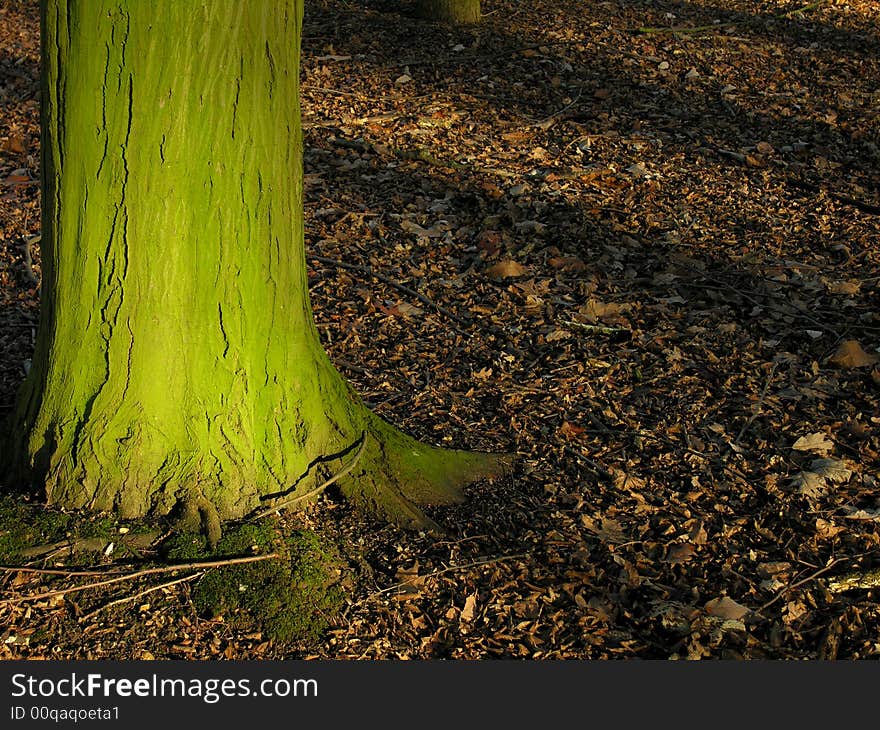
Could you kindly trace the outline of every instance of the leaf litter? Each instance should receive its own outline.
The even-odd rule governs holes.
[[[880,397],[878,284],[880,219],[879,44],[871,1],[813,4],[803,10],[771,0],[723,0],[676,6],[673,21],[659,4],[484,0],[484,24],[466,29],[429,25],[385,0],[318,0],[305,7],[302,70],[307,256],[316,324],[332,360],[377,413],[431,444],[518,453],[518,472],[507,481],[472,486],[465,505],[430,510],[449,535],[412,534],[364,519],[330,495],[285,520],[332,536],[352,566],[348,605],[317,644],[287,646],[194,613],[186,584],[151,594],[149,602],[107,610],[104,621],[78,623],[79,605],[65,600],[0,607],[3,658],[531,658],[877,658],[880,615],[875,587],[830,591],[839,571],[869,571],[880,562]],[[32,350],[38,303],[39,248],[24,244],[39,233],[38,25],[35,8],[22,2],[0,9],[0,36],[9,54],[0,64],[0,406],[8,412]],[[4,578],[4,593],[49,581],[12,573]]]

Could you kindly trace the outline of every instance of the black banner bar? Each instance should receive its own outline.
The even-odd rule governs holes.
[[[26,728],[31,726],[148,728],[163,730],[180,727],[250,730],[255,722],[281,722],[285,728],[317,723],[332,726],[355,722],[357,727],[417,727],[421,725],[457,727],[582,727],[597,723],[647,728],[678,724],[748,723],[747,728],[827,722],[852,724],[857,719],[873,720],[872,694],[880,669],[876,662],[837,662],[507,661],[356,661],[295,660],[274,662],[94,661],[9,661],[0,663],[0,728]]]

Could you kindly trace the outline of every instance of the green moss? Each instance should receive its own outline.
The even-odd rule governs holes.
[[[71,515],[57,510],[47,509],[41,505],[26,502],[18,495],[5,494],[0,496],[0,562],[13,563],[17,561],[22,551],[34,546],[63,540],[69,533],[73,520]]]
[[[20,562],[26,550],[66,542],[70,543],[71,551],[63,554],[66,565],[83,565],[92,563],[110,542],[116,542],[117,553],[126,551],[126,543],[131,542],[136,535],[151,533],[151,526],[145,521],[127,523],[128,530],[126,539],[122,539],[119,533],[119,522],[111,516],[101,514],[70,512],[47,507],[42,504],[25,501],[20,495],[0,494],[0,563],[16,564]]]
[[[186,532],[171,536],[162,547],[165,559],[185,561],[211,560],[277,552],[280,558],[214,569],[206,573],[194,587],[192,597],[197,610],[204,615],[221,616],[234,627],[244,630],[259,627],[269,637],[282,642],[309,642],[318,638],[335,612],[341,607],[343,595],[338,585],[340,557],[333,547],[313,533],[300,532],[282,537],[270,522],[243,524],[227,529],[214,550],[210,550],[203,535]]]

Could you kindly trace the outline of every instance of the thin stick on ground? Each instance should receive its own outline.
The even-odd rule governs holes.
[[[180,571],[199,570],[260,561],[281,557],[278,553],[268,553],[270,554],[213,561],[156,567],[142,570],[105,580],[68,588],[2,600],[0,606],[15,605],[20,603],[56,597],[91,589],[103,587],[150,575]]]
[[[720,23],[711,25],[693,26],[655,27],[642,27],[635,29],[638,34],[663,34],[667,33],[676,34],[682,34],[708,32],[734,27],[735,23]]]
[[[352,607],[360,606],[386,593],[400,589],[407,585],[427,578],[434,577],[451,572],[517,559],[528,557],[530,553],[521,553],[474,561],[466,564],[451,566],[428,573],[424,575],[420,575],[386,588],[380,590],[353,604]]]
[[[9,572],[16,572],[39,575],[50,575],[72,577],[90,577],[122,574],[124,571],[120,569],[109,568],[105,570],[91,569],[75,570],[53,569],[35,568],[27,566],[13,566],[1,565],[0,571]]]
[[[132,595],[123,597],[109,602],[94,610],[80,617],[79,621],[87,621],[106,609],[134,601],[156,591],[172,587],[176,585],[195,580],[204,575],[206,571],[201,571],[196,573],[151,587]]]
[[[738,445],[749,427],[758,417],[761,413],[766,396],[773,379],[779,362],[773,362],[770,372],[757,402],[752,411],[752,413],[742,427],[734,441],[734,445]]]
[[[797,14],[803,13],[817,8],[824,4],[825,0],[817,0],[804,6],[793,9],[776,16],[782,18],[787,18]]]
[[[840,563],[849,558],[839,558],[831,561],[825,566],[803,579],[789,585],[780,590],[778,594],[772,599],[761,606],[757,612],[760,613],[775,603],[792,590],[810,582],[827,572]]]

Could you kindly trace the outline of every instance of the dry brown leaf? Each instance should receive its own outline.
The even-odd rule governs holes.
[[[424,314],[424,310],[405,302],[400,302],[391,310],[407,318],[418,316]]]
[[[614,487],[619,490],[638,490],[645,486],[646,482],[645,480],[630,473],[619,469],[611,469]]]
[[[707,602],[704,607],[707,612],[711,615],[720,618],[732,620],[740,620],[749,614],[751,610],[726,596],[723,596]]]
[[[485,272],[488,277],[494,280],[502,280],[506,278],[510,278],[522,276],[528,274],[529,270],[524,266],[513,260],[505,260],[487,268]]]
[[[851,296],[858,294],[861,290],[862,282],[858,280],[842,281],[837,281],[823,280],[823,282],[830,293]]]
[[[3,151],[15,155],[24,154],[26,150],[26,146],[23,138],[19,135],[14,135],[4,141],[0,147]]]
[[[476,594],[472,594],[466,597],[464,606],[461,611],[459,620],[467,622],[473,621],[475,616],[476,604]]]
[[[794,450],[819,454],[827,454],[833,449],[833,442],[828,439],[827,435],[821,432],[816,432],[798,438],[792,447]]]
[[[816,532],[819,537],[825,539],[833,538],[841,532],[842,532],[846,529],[822,518],[817,518],[816,523]]]
[[[627,541],[627,536],[623,529],[622,525],[616,520],[612,518],[593,519],[587,515],[582,515],[581,520],[584,527],[597,535],[604,541],[612,543],[621,543]]]
[[[586,269],[586,264],[579,258],[572,256],[566,256],[564,257],[555,257],[548,260],[549,265],[555,269],[565,271],[577,272]]]
[[[844,461],[830,458],[812,460],[810,467],[812,471],[829,481],[836,483],[844,483],[848,481],[853,473]]]
[[[827,492],[827,481],[823,476],[811,471],[801,471],[791,477],[791,481],[797,492],[813,499],[820,497]]]
[[[669,547],[663,561],[673,564],[677,564],[686,562],[692,558],[695,554],[695,548],[693,544],[689,543],[678,543]]]
[[[844,369],[851,369],[871,366],[880,361],[880,357],[866,353],[858,341],[854,340],[846,340],[840,344],[836,351],[829,359],[830,362]]]
[[[569,439],[573,439],[578,437],[584,433],[585,429],[582,427],[571,423],[565,420],[559,430],[560,434]]]
[[[621,314],[630,307],[614,303],[606,303],[592,297],[577,310],[581,318],[586,319],[589,323],[594,324],[601,321],[606,324],[615,325],[625,325],[628,323]]]

